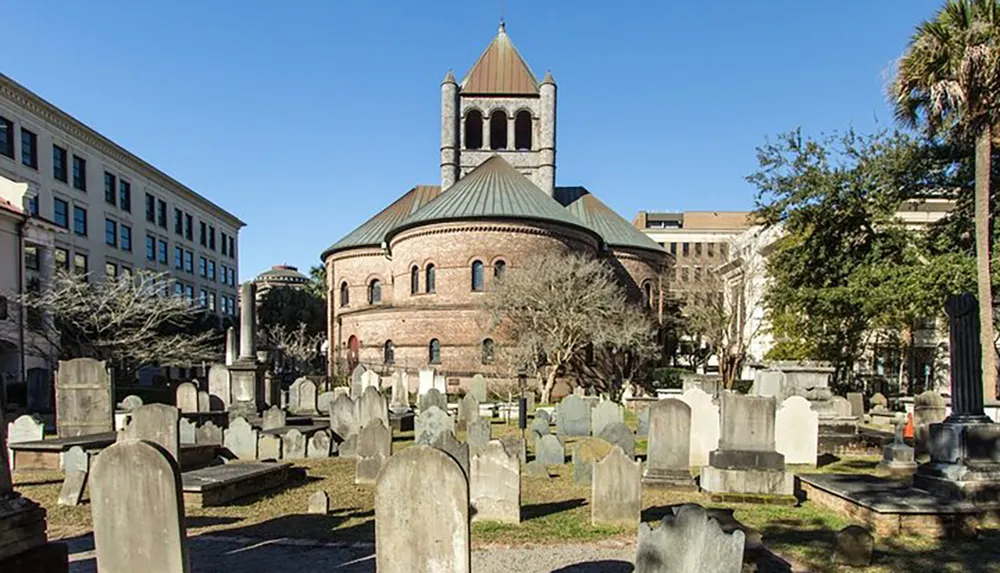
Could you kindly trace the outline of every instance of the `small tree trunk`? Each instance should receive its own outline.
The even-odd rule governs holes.
[[[556,381],[556,377],[558,370],[557,368],[552,368],[545,378],[541,393],[541,403],[550,403],[551,397],[551,393]]]
[[[983,390],[985,401],[993,401],[996,397],[996,352],[994,344],[993,312],[991,280],[991,264],[990,188],[991,136],[991,129],[988,124],[978,136],[976,144],[975,173],[975,217],[978,295],[981,333]]]

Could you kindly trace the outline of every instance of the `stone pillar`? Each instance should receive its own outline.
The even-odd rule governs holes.
[[[239,345],[240,350],[239,357],[240,361],[256,361],[256,303],[255,299],[256,293],[256,285],[252,281],[248,281],[241,286],[240,330]]]
[[[990,422],[984,413],[983,403],[980,328],[977,300],[972,294],[966,293],[949,297],[945,305],[950,324],[949,335],[952,413],[945,421],[952,422]]]
[[[459,107],[458,86],[453,74],[450,70],[441,84],[442,127],[441,138],[441,184],[442,190],[446,189],[456,182],[458,178],[459,162]]]
[[[235,329],[233,327],[229,327],[226,332],[226,345],[225,364],[230,367],[236,360],[239,350]]]
[[[556,149],[556,84],[551,74],[547,72],[539,87],[541,105],[540,110],[540,124],[538,143],[536,144],[539,151],[539,187],[553,196],[555,187]]]

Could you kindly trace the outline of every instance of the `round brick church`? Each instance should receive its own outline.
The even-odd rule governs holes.
[[[632,299],[651,303],[655,283],[670,255],[581,186],[556,186],[556,84],[549,73],[539,82],[511,42],[503,26],[460,84],[449,71],[442,84],[441,185],[417,185],[322,253],[329,285],[329,355],[331,372],[346,374],[358,364],[385,373],[402,368],[412,374],[421,368],[433,368],[456,384],[478,373],[495,373],[494,355],[506,341],[491,338],[480,310],[481,298],[497,275],[514,271],[530,257],[543,253],[574,251],[591,254],[608,262]]]

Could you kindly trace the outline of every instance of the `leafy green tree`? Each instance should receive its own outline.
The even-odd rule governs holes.
[[[310,268],[309,272],[310,282],[306,285],[306,289],[316,297],[323,300],[327,299],[328,293],[326,271],[325,265],[315,265]]]
[[[298,330],[300,324],[304,324],[307,335],[326,331],[326,300],[318,297],[306,289],[299,289],[288,287],[273,287],[262,298],[258,312],[258,319],[262,328],[269,329],[279,326],[290,332]]]
[[[978,298],[991,303],[980,304],[982,348],[994,349],[993,301],[991,280],[990,183],[993,132],[1000,118],[1000,4],[997,0],[948,0],[933,18],[920,24],[900,61],[890,92],[898,120],[907,126],[923,126],[931,137],[943,135],[959,141],[975,141],[975,233]],[[984,393],[989,400],[996,396],[996,351],[982,353]]]

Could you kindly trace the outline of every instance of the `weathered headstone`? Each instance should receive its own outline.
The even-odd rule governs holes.
[[[446,452],[456,460],[467,475],[469,470],[469,447],[467,443],[459,442],[452,432],[446,432],[438,436],[440,437],[431,445]]]
[[[317,400],[317,409],[320,414],[327,415],[330,413],[330,409],[335,396],[334,392],[323,392],[318,395]]]
[[[87,358],[79,358],[66,361],[60,361],[57,375],[56,390],[56,427],[59,438],[80,436],[114,431],[114,405],[111,381],[105,362]]]
[[[342,442],[338,444],[337,448],[338,456],[342,458],[352,459],[356,457],[356,453],[358,434],[355,433],[350,435]]]
[[[201,444],[222,445],[223,441],[223,430],[213,422],[209,420],[197,428],[195,437],[197,444]]]
[[[133,395],[127,395],[122,401],[122,410],[126,412],[131,412],[136,408],[143,405],[143,400],[139,396]]]
[[[469,422],[466,429],[466,441],[469,445],[470,449],[470,454],[474,455],[482,451],[492,438],[491,433],[493,429],[489,420],[477,417],[477,418]]]
[[[691,409],[691,453],[690,467],[700,467],[708,464],[710,452],[718,449],[720,433],[720,407],[714,404],[711,396],[699,388],[695,388],[682,394],[681,398]]]
[[[364,389],[362,382],[362,377],[367,369],[363,366],[359,364],[353,369],[351,376],[351,386],[350,397],[355,400],[359,399]]]
[[[288,393],[287,406],[288,410],[295,414],[299,413],[301,399],[300,398],[300,390],[302,385],[306,378],[300,377],[292,382],[288,388]]]
[[[649,427],[649,413],[650,415],[649,407],[645,407],[640,410],[638,417],[637,437],[641,438],[648,437]]]
[[[38,441],[44,439],[44,423],[39,419],[31,415],[22,415],[15,419],[7,425],[7,445],[19,443]],[[14,457],[8,449],[8,460],[12,466],[14,462]],[[16,469],[15,467],[10,467],[10,469]],[[0,447],[5,447],[1,443]]]
[[[447,382],[445,376],[441,374],[436,373],[433,380],[434,388],[436,389],[444,395],[447,396]]]
[[[196,436],[197,426],[194,421],[184,418],[180,418],[178,425],[179,439],[181,444],[196,444]]]
[[[454,419],[444,411],[435,406],[431,406],[427,409],[422,411],[416,416],[414,421],[415,433],[415,444],[433,445],[439,439],[442,434],[449,433],[454,434],[455,428]]]
[[[305,378],[299,386],[298,407],[296,413],[307,415],[315,415],[318,413],[317,406],[317,385],[311,380]]]
[[[745,541],[745,533],[738,529],[729,534],[725,533],[717,521],[710,518],[703,507],[692,504],[672,507],[672,515],[667,515],[655,529],[644,522],[639,527],[635,573],[698,573],[702,572],[725,573],[741,573]]]
[[[194,413],[198,412],[198,388],[194,383],[188,382],[183,382],[176,387],[176,407],[183,413]]]
[[[302,459],[306,458],[306,437],[297,429],[293,428],[282,435],[282,452],[283,459],[289,460]]]
[[[830,399],[830,403],[832,406],[834,416],[838,418],[849,418],[853,417],[852,407],[849,401],[845,398],[841,396],[834,396]]]
[[[457,425],[459,429],[464,429],[469,421],[479,418],[479,401],[470,394],[466,394],[459,402],[457,420]]]
[[[357,434],[359,428],[357,420],[356,404],[352,398],[345,394],[340,394],[334,400],[331,406],[330,415],[330,427],[340,441],[346,440],[348,436]]]
[[[487,382],[484,376],[477,374],[471,378],[469,385],[469,394],[476,399],[479,404],[488,402],[487,387]]]
[[[903,432],[904,428],[903,424],[897,424],[895,431],[893,442],[883,448],[883,458],[877,467],[882,470],[888,472],[894,476],[905,476],[913,474],[917,468],[914,449],[906,444],[903,437]]]
[[[589,436],[591,431],[591,406],[580,397],[575,395],[566,396],[556,407],[556,431],[561,436]]]
[[[835,545],[833,559],[833,564],[854,567],[868,567],[871,563],[874,545],[874,539],[871,533],[863,527],[855,525],[850,525],[839,531],[835,537]]]
[[[418,402],[420,412],[423,412],[431,406],[435,406],[443,411],[447,411],[447,397],[435,388],[431,388],[425,393],[420,396]]]
[[[321,458],[328,458],[331,454],[331,446],[332,440],[329,433],[323,429],[310,436],[307,442],[307,457],[316,459]]]
[[[180,471],[175,458],[158,446],[147,442],[128,440],[108,446],[94,461],[90,483],[92,516],[97,570],[108,573],[139,571],[146,573],[186,573],[191,570],[187,553]]]
[[[470,501],[474,512],[473,521],[494,521],[506,523],[520,523],[520,462],[516,455],[509,454],[500,441],[490,441],[482,451],[471,458],[469,472]]]
[[[282,459],[283,449],[283,441],[280,435],[273,434],[260,434],[258,441],[258,447],[257,456],[259,460],[278,460]]]
[[[63,456],[63,462],[65,475],[63,484],[57,501],[58,505],[77,506],[82,499],[90,469],[90,455],[79,446],[72,446]]]
[[[516,455],[522,463],[527,463],[527,442],[518,435],[511,435],[510,434],[500,437],[499,439],[507,451],[512,455]]]
[[[530,462],[524,465],[524,473],[530,476],[537,477],[552,477],[546,465],[537,459]]]
[[[396,414],[402,414],[410,411],[408,374],[402,370],[398,370],[393,373],[392,380],[391,399],[389,407],[390,411]]]
[[[560,465],[565,463],[565,449],[561,440],[555,435],[551,434],[547,434],[536,440],[534,447],[536,460],[545,465]]]
[[[286,426],[286,412],[277,406],[272,406],[262,413],[262,429],[266,431],[269,430],[281,428]]]
[[[133,440],[144,440],[157,444],[173,457],[174,461],[179,461],[180,446],[179,427],[179,412],[177,408],[163,404],[148,404],[140,407],[133,411],[125,432],[125,438]]]
[[[418,373],[418,396],[421,397],[434,387],[434,369],[421,369]]]
[[[381,387],[381,377],[375,372],[371,370],[368,370],[361,375],[361,387],[362,396],[366,389],[370,387],[380,391]]]
[[[817,462],[819,433],[819,414],[812,409],[812,405],[806,398],[799,396],[791,396],[784,401],[778,409],[775,416],[775,450],[784,455],[786,464],[798,464],[815,466]]]
[[[592,480],[591,521],[592,525],[599,525],[603,524],[631,526],[640,523],[641,501],[641,462],[633,460],[616,444],[604,458],[594,463]]]
[[[888,406],[888,401],[886,397],[881,393],[876,392],[871,398],[870,403],[871,407],[873,411],[885,411]]]
[[[536,410],[534,417],[529,427],[536,439],[550,433],[551,418],[547,411],[541,410]]]
[[[380,573],[412,573],[419,572],[470,573],[471,565],[469,522],[469,484],[466,475],[452,457],[432,447],[416,444],[391,457],[379,475],[375,489],[375,532],[376,570]]]
[[[207,391],[199,390],[197,395],[198,405],[198,412],[211,412],[211,404],[210,395]]]
[[[915,397],[913,414],[914,442],[915,456],[921,456],[929,453],[930,431],[931,424],[942,422],[946,416],[946,404],[944,398],[935,391],[928,390]]]
[[[653,485],[661,485],[685,488],[692,488],[694,484],[690,471],[690,454],[691,408],[683,401],[676,399],[665,399],[657,402],[648,408],[649,422],[649,433],[647,445],[647,463],[643,478],[644,482]]]
[[[356,467],[355,484],[374,484],[379,472],[391,455],[392,432],[390,428],[380,419],[374,418],[364,426],[358,436],[356,455]]]
[[[231,379],[229,369],[224,365],[214,364],[210,366],[208,374],[208,390],[210,395],[211,405],[211,410],[216,411],[221,411],[228,410],[231,399]]]
[[[846,397],[851,407],[851,415],[859,418],[863,416],[865,412],[864,409],[864,401],[863,394],[859,392],[848,392]]]
[[[635,459],[635,436],[631,429],[622,422],[615,422],[604,426],[597,436],[614,445],[618,445],[630,459]]]
[[[385,426],[389,426],[388,408],[385,399],[374,386],[368,386],[364,390],[360,399],[357,403],[357,420],[359,427],[365,427],[371,421],[377,419],[382,421]]]
[[[330,505],[329,495],[324,491],[321,490],[314,493],[309,497],[308,508],[308,513],[311,514],[326,515],[329,513]]]
[[[252,427],[244,418],[238,417],[231,421],[228,427],[224,432],[223,444],[229,451],[239,459],[248,460],[257,460],[258,431]]]
[[[591,485],[593,470],[593,464],[601,459],[610,452],[612,445],[604,440],[599,438],[587,438],[577,443],[573,449],[572,458],[574,473],[574,482],[578,484]]]
[[[599,436],[604,427],[613,423],[623,423],[624,419],[623,406],[609,400],[603,400],[594,407],[591,413],[591,435],[595,436]]]

